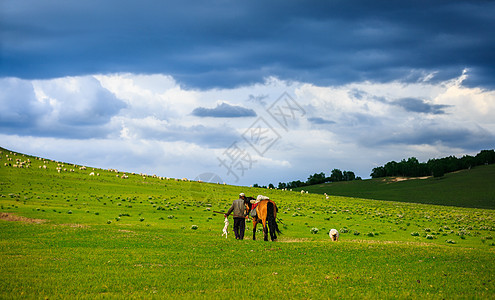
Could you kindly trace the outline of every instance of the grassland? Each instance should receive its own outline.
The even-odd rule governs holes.
[[[495,227],[493,210],[453,207],[371,200],[332,196],[327,199],[320,195],[174,180],[139,174],[127,174],[127,179],[122,178],[123,172],[88,168],[30,157],[1,150],[0,167],[0,299],[37,298],[220,298],[409,298],[495,298],[495,243],[493,239]],[[224,217],[212,211],[225,211],[241,190],[249,195],[265,194],[277,202],[282,233],[278,242],[226,239],[220,236]],[[337,228],[341,233],[339,242],[331,242],[327,234],[330,228]],[[30,168],[15,168],[4,164],[24,161]]]
[[[444,176],[439,178],[427,177],[429,178],[404,178],[392,177],[372,179],[357,181],[329,183],[303,187],[302,189],[315,193],[372,199],[417,203],[465,207],[495,209],[495,166],[495,164],[489,165],[478,166],[469,170],[464,170],[452,173],[448,173]]]

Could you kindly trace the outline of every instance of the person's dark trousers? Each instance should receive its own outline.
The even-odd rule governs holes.
[[[234,217],[234,223],[233,227],[236,239],[244,239],[245,227],[245,218],[238,218]]]

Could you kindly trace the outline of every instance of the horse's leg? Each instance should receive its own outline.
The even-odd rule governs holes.
[[[256,240],[255,234],[256,236],[256,230],[257,222],[253,217],[253,240]]]
[[[268,241],[268,228],[267,224],[266,219],[262,219],[263,228],[264,240],[264,241]]]

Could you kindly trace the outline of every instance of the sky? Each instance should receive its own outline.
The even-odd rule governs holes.
[[[415,157],[422,161],[437,157],[471,155],[495,146],[495,1],[166,1],[148,0],[142,1],[2,0],[0,4],[0,146],[15,151],[71,163],[170,177],[221,181],[236,185],[268,184],[298,180],[305,181],[311,174],[323,172],[329,176],[332,169],[348,170],[368,179],[373,168],[391,161]]]

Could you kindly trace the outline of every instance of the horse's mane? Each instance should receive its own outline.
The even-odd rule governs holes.
[[[250,197],[246,197],[245,203],[247,204],[250,210],[251,210],[252,206],[251,200],[256,200],[256,198]]]

